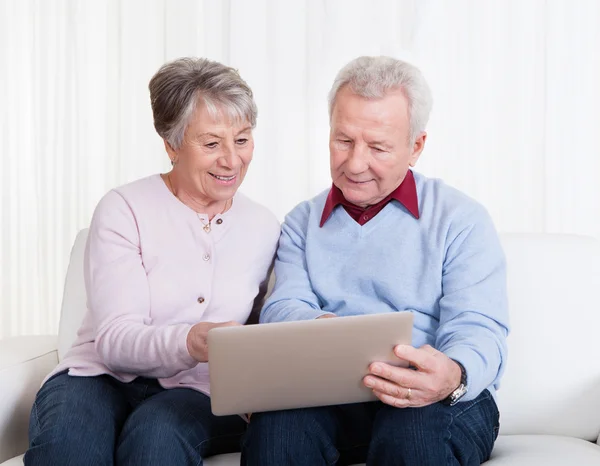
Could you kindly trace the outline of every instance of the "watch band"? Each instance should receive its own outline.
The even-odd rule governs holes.
[[[467,376],[466,371],[464,367],[459,361],[452,360],[457,363],[460,368],[461,372],[461,378],[459,386],[455,390],[449,394],[449,396],[441,401],[444,405],[452,406],[456,404],[468,391],[467,380]]]

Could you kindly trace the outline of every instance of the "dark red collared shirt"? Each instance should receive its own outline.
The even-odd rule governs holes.
[[[378,214],[390,201],[395,200],[399,202],[417,219],[419,218],[418,201],[415,179],[411,170],[409,170],[401,184],[391,193],[385,198],[376,204],[365,208],[360,207],[347,201],[338,187],[333,184],[331,189],[328,195],[322,215],[320,224],[321,228],[338,205],[342,205],[348,214],[357,222],[362,226]]]

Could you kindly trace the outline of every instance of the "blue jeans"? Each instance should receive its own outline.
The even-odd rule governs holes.
[[[361,463],[376,466],[472,466],[479,465],[489,459],[499,429],[499,413],[492,395],[486,390],[473,401],[461,402],[452,407],[438,403],[422,408],[395,408],[380,402],[374,402],[253,414],[246,433],[242,441],[242,464],[249,466],[342,465]]]
[[[92,377],[73,377],[63,372],[49,379],[38,392],[31,414],[29,432],[30,444],[24,460],[25,465],[61,466],[140,465],[202,465],[202,458],[221,453],[239,451],[240,439],[246,428],[246,422],[238,416],[217,417],[211,414],[209,397],[192,389],[185,388],[163,389],[156,380],[139,377],[130,383],[123,383],[107,375]]]

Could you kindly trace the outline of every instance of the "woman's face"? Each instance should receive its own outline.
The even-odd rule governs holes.
[[[251,125],[246,122],[233,124],[224,117],[216,119],[211,116],[204,105],[199,105],[195,112],[185,132],[184,139],[181,147],[175,150],[167,145],[167,150],[175,164],[174,171],[177,175],[180,188],[184,190],[186,195],[203,204],[226,201],[232,198],[244,179],[248,166],[252,160],[254,145]],[[222,116],[226,112],[220,112]]]

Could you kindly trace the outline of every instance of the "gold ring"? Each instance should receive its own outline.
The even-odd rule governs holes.
[[[406,396],[406,399],[409,400],[411,399],[412,392],[411,388],[408,388]]]

